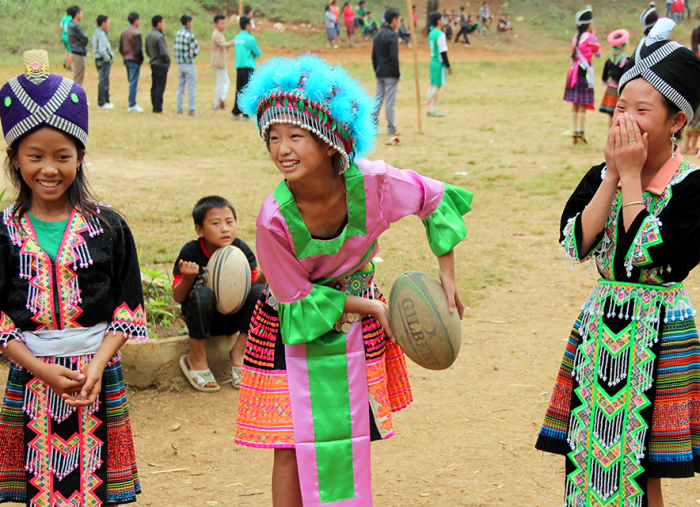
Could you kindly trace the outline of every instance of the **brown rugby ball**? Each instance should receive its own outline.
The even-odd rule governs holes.
[[[407,356],[417,364],[427,369],[442,370],[451,366],[457,358],[461,343],[461,321],[457,312],[450,313],[447,298],[440,283],[434,278],[424,273],[416,271],[410,271],[399,275],[392,287],[389,300],[390,318],[396,341]]]

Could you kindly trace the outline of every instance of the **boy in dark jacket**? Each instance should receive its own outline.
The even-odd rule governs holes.
[[[74,82],[82,86],[84,78],[86,62],[87,48],[89,40],[79,23],[83,18],[83,12],[79,7],[74,6],[70,8],[70,13],[72,19],[68,26],[68,41],[73,57],[73,62]]]
[[[386,100],[386,115],[388,123],[387,134],[391,136],[402,135],[398,132],[395,122],[395,107],[396,97],[400,77],[399,62],[398,36],[397,31],[400,21],[400,11],[395,8],[390,8],[385,11],[384,19],[385,23],[375,37],[373,43],[372,61],[377,81],[375,97],[377,98],[377,104],[374,114],[377,123],[382,103]]]
[[[164,33],[164,20],[162,16],[157,15],[152,18],[152,24],[153,28],[146,38],[146,52],[150,60],[150,64],[152,71],[152,76],[151,97],[153,109],[153,113],[163,113],[163,95],[165,90],[170,62],[170,57]]]

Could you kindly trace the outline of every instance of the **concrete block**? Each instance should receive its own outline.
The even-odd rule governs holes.
[[[190,339],[187,335],[167,338],[155,338],[146,343],[141,343],[130,340],[121,348],[123,369],[126,384],[136,388],[163,387],[174,382],[180,384],[182,380],[188,385],[181,371],[179,364],[180,357],[189,353],[189,343]],[[206,346],[208,363],[212,372],[220,383],[231,378],[231,366],[229,352],[237,340],[238,334],[230,336],[216,336],[207,341]]]

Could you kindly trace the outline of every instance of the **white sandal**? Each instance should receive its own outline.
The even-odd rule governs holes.
[[[240,370],[243,368],[233,367],[232,368],[232,385],[234,389],[240,389],[241,385],[241,373],[237,372],[236,369]]]
[[[193,388],[202,392],[215,392],[221,389],[209,368],[205,370],[191,370],[187,361],[187,356],[183,355],[180,359],[179,363],[183,373]],[[211,382],[215,383],[216,387],[204,387]]]

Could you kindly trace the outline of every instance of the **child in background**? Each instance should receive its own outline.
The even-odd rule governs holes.
[[[71,11],[71,7],[69,7],[66,12],[68,13],[62,18],[60,23],[61,35],[61,41],[66,51],[64,55],[64,60],[63,65],[66,70],[72,71],[72,55],[70,46],[68,40],[68,26],[73,17]]]
[[[31,507],[69,505],[96,507],[134,502],[140,489],[119,349],[130,338],[147,340],[142,288],[136,247],[129,227],[120,215],[92,197],[83,162],[88,132],[88,106],[84,89],[72,81],[50,72],[46,51],[24,52],[25,72],[0,88],[0,117],[7,147],[6,175],[18,193],[16,201],[3,211],[0,232],[0,348],[12,359],[0,416],[0,503],[17,502]]]
[[[365,9],[366,1],[362,0],[355,9],[354,16],[354,24],[355,28],[361,30],[364,25],[364,20],[366,13],[366,7]]]
[[[251,19],[246,16],[239,18],[240,33],[234,39],[235,54],[236,78],[236,97],[234,106],[232,112],[232,118],[235,120],[241,118],[242,112],[238,104],[238,97],[249,81],[257,66],[256,60],[262,55],[261,51],[253,33],[254,28]],[[247,119],[245,115],[242,116]]]
[[[612,55],[606,62],[603,71],[602,81],[607,87],[606,91],[603,97],[599,111],[609,115],[608,128],[611,128],[612,124],[613,116],[619,95],[618,90],[618,84],[628,60],[627,51],[629,36],[629,32],[624,29],[619,29],[614,31],[608,36],[607,41],[612,47]]]
[[[255,23],[253,18],[254,14],[253,8],[249,6],[245,6],[244,9],[244,13],[243,15],[248,18],[249,18],[251,26],[252,31],[255,31],[256,29]]]
[[[344,22],[346,29],[346,42],[348,46],[352,46],[352,36],[354,33],[354,13],[350,2],[345,2],[343,6],[343,10]]]
[[[378,26],[376,21],[373,17],[371,11],[367,11],[365,19],[363,31],[364,39],[367,40],[371,36],[373,38],[378,31]]]
[[[509,19],[509,14],[503,13],[502,14],[498,21],[497,31],[500,33],[513,32],[513,27]]]
[[[399,27],[398,32],[399,38],[399,42],[403,42],[407,44],[409,48],[412,48],[411,41],[411,35],[406,26],[403,18],[401,18]]]
[[[340,7],[337,2],[337,0],[330,0],[329,3],[331,11],[335,19],[334,28],[336,32],[336,37],[339,38],[340,36],[339,20],[341,15],[341,11]]]
[[[418,16],[417,13],[417,8],[415,4],[413,4],[412,7],[412,20],[414,27],[414,33],[416,33],[417,29]]]
[[[445,34],[448,40],[452,40],[454,33],[453,25],[454,17],[446,8],[443,14],[443,21],[442,30]]]
[[[226,199],[216,196],[208,196],[199,200],[194,207],[192,214],[198,239],[189,242],[182,248],[174,266],[173,299],[182,305],[182,314],[187,324],[190,338],[190,354],[180,358],[180,367],[194,389],[205,392],[212,392],[220,389],[208,366],[204,342],[214,335],[231,335],[239,331],[239,337],[231,351],[233,387],[239,389],[244,349],[248,334],[248,330],[255,305],[262,293],[265,280],[258,270],[255,255],[245,242],[236,237],[236,214],[233,205]],[[252,285],[250,292],[242,308],[237,313],[224,315],[216,311],[216,299],[213,291],[203,285],[202,276],[212,254],[219,249],[231,245],[243,250],[250,264]]]
[[[334,14],[332,13],[330,5],[326,5],[325,8],[324,18],[325,26],[327,34],[327,48],[330,48],[332,44],[335,49],[339,46],[334,42],[337,36],[335,28],[336,18]]]
[[[370,441],[391,437],[394,433],[392,413],[409,405],[413,399],[402,350],[393,343],[386,302],[374,281],[378,237],[400,218],[414,214],[423,220],[432,252],[437,256],[443,288],[452,312],[464,312],[455,281],[454,248],[467,234],[462,215],[470,211],[471,192],[421,176],[412,171],[395,169],[383,161],[360,160],[369,151],[376,135],[373,98],[341,67],[332,67],[313,55],[292,60],[280,58],[269,61],[259,69],[244,92],[243,107],[256,120],[273,162],[285,178],[266,199],[257,218],[256,243],[262,268],[269,274],[269,289],[260,301],[254,315],[245,356],[237,422],[236,443],[275,449],[272,485],[273,507],[328,504],[355,507],[372,507]]]
[[[468,35],[476,30],[476,26],[471,19],[472,17],[466,13],[464,6],[461,6],[460,9],[459,19],[460,29],[453,41],[453,45],[457,45],[461,36],[464,35],[465,47],[470,47]]]
[[[587,109],[594,109],[594,88],[595,82],[593,68],[591,64],[593,56],[600,57],[600,45],[595,34],[593,24],[593,12],[588,8],[576,13],[577,34],[572,37],[572,50],[570,67],[567,77],[566,86],[563,100],[572,103],[571,113],[572,117],[572,136],[573,144],[587,143],[585,136],[585,115]]]
[[[446,72],[452,75],[452,70],[447,55],[447,39],[445,34],[442,30],[443,18],[439,11],[431,14],[429,19],[431,28],[429,35],[429,42],[431,55],[430,70],[430,86],[427,93],[428,109],[427,115],[431,117],[444,117],[445,115],[437,110],[438,94],[441,87],[445,86],[446,82]]]

